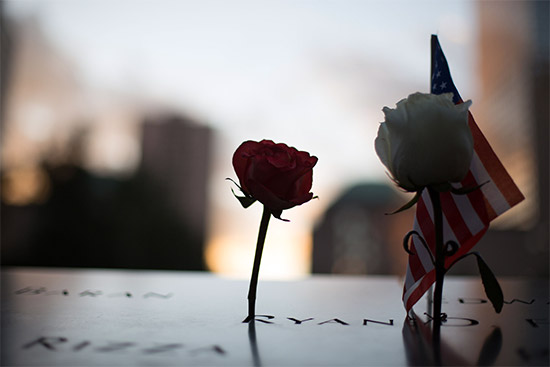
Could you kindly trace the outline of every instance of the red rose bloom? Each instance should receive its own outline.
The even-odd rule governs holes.
[[[245,195],[261,202],[275,217],[280,218],[282,211],[304,203],[312,199],[313,195],[310,191],[312,184],[312,169],[318,161],[317,157],[281,143],[277,144],[269,140],[263,140],[259,142],[251,141],[242,142],[233,155],[233,165],[240,182],[241,189]]]

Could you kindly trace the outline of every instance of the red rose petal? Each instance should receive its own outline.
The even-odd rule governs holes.
[[[314,196],[310,191],[312,184],[312,168],[316,165],[318,158],[307,153],[281,143],[276,144],[270,140],[263,140],[259,142],[246,141],[239,146],[233,156],[233,164],[243,190],[254,198],[261,202],[274,213],[280,214],[282,210],[305,203]]]

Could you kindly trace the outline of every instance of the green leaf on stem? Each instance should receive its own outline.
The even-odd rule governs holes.
[[[496,278],[493,273],[489,267],[478,253],[473,253],[476,257],[479,271],[481,276],[482,282],[484,286],[485,292],[487,296],[491,302],[496,312],[496,313],[500,313],[502,309],[503,305],[503,295],[502,290]]]
[[[271,213],[275,218],[285,222],[290,222],[288,221],[290,220],[281,218],[282,212],[284,210],[271,210]]]
[[[228,180],[234,183],[239,189],[243,194],[245,196],[238,196],[233,189],[232,187],[231,190],[234,196],[238,199],[241,204],[245,209],[252,205],[256,200],[251,196],[246,193],[234,180],[230,178],[226,178],[226,180]]]
[[[483,186],[489,182],[490,181],[487,181],[483,183],[473,187],[467,187],[455,188],[451,186],[451,192],[456,195],[465,195],[470,193],[479,189]]]
[[[396,214],[400,212],[404,211],[410,208],[418,202],[421,196],[422,192],[422,190],[418,190],[420,191],[417,191],[414,197],[407,203],[395,211],[390,213],[386,213],[386,215],[391,215]]]
[[[238,196],[234,191],[232,187],[231,190],[234,196],[238,199],[241,204],[245,209],[252,205],[252,204],[257,200],[249,196]]]

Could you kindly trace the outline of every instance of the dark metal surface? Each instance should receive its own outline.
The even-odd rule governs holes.
[[[402,282],[396,277],[362,277],[314,276],[300,281],[284,282],[259,281],[257,311],[261,315],[254,324],[241,323],[246,315],[248,281],[223,279],[210,274],[148,271],[54,270],[21,268],[3,270],[2,275],[2,365],[94,366],[131,365],[164,366],[181,365],[204,366],[332,366],[429,365],[435,362],[430,332],[431,322],[427,312],[427,302],[424,298],[416,306],[416,322],[408,321],[401,303]],[[549,365],[548,280],[500,278],[506,303],[501,314],[495,314],[478,278],[447,277],[445,281],[443,311],[449,315],[441,330],[441,363],[448,365]]]

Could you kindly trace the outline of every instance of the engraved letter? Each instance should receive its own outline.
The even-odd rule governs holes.
[[[389,319],[389,321],[388,323],[380,321],[373,320],[367,319],[363,319],[363,325],[367,325],[367,322],[370,322],[380,324],[391,326],[395,325],[394,324],[393,319]]]
[[[530,301],[528,301],[523,300],[515,298],[511,300],[513,301],[502,301],[506,304],[512,304],[516,302],[522,303],[531,305],[530,304],[534,303],[535,299],[531,299]]]
[[[102,294],[102,291],[97,291],[93,292],[89,290],[85,290],[87,291],[84,291],[79,294],[81,297],[86,296],[96,297],[97,296]]]
[[[482,304],[487,303],[487,300],[479,298],[458,298],[459,303],[464,304]]]
[[[173,296],[172,292],[165,295],[154,292],[149,292],[144,295],[143,294],[143,298],[148,298],[152,297],[159,298],[167,299]]]
[[[338,323],[342,325],[349,325],[349,324],[343,321],[336,318],[319,323],[318,325],[320,325],[328,323]]]
[[[117,342],[115,343],[110,343],[109,345],[95,349],[98,351],[101,352],[111,352],[115,351],[122,350],[135,345],[135,343],[131,342]]]
[[[547,318],[543,319],[544,318],[539,318],[537,319],[526,319],[526,320],[532,327],[537,328],[540,326],[538,325],[547,325],[549,324],[549,320]]]
[[[243,321],[243,323],[248,323],[252,322],[257,321],[268,324],[273,324],[273,322],[267,320],[271,320],[275,317],[271,315],[254,315],[254,317],[248,316]],[[266,321],[265,319],[260,319],[259,317],[263,317],[267,319]]]
[[[45,287],[36,288],[30,287],[26,287],[15,291],[15,294],[23,294],[28,293],[34,295],[35,295],[47,292]]]
[[[220,355],[224,355],[227,353],[226,352],[221,346],[217,345],[213,345],[209,347],[200,348],[192,350],[191,353],[194,355],[199,354],[197,353],[212,351],[217,354]]]
[[[473,326],[480,324],[477,320],[468,318],[454,317],[449,317],[445,314],[442,314],[442,326],[460,327]],[[433,319],[429,314],[425,313],[425,314],[429,319],[423,324],[427,324],[434,320]],[[451,320],[455,320],[456,321],[451,321]]]
[[[290,317],[286,319],[293,321],[294,321],[295,324],[302,324],[304,322],[308,321],[313,320],[313,318],[309,318],[301,320],[299,320],[295,318]]]
[[[458,327],[462,327],[473,326],[480,324],[477,320],[468,318],[454,317],[447,317],[446,321],[442,322],[442,326]],[[456,320],[457,321],[452,321],[452,320]],[[464,323],[461,322],[464,321]]]
[[[55,345],[58,344],[67,342],[67,338],[63,337],[41,337],[23,346],[24,349],[28,349],[38,344],[41,345],[50,350],[56,350]]]
[[[88,341],[84,341],[78,344],[73,347],[73,351],[79,351],[83,349],[89,345],[92,344]]]
[[[172,350],[180,348],[184,347],[183,346],[183,344],[164,344],[152,348],[144,349],[143,352],[147,354],[162,353]]]

